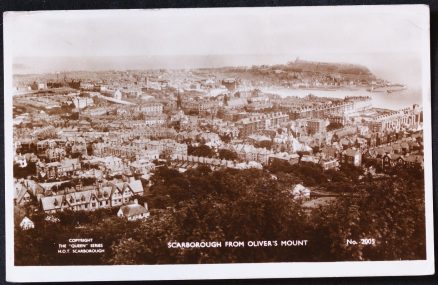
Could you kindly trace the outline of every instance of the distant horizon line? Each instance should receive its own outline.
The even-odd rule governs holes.
[[[14,55],[13,58],[21,58],[50,57],[139,57],[162,56],[289,56],[296,57],[302,55],[338,55],[340,56],[345,55],[349,55],[353,54],[358,55],[386,54],[417,54],[416,52],[396,51],[381,51],[359,52],[315,52],[297,51],[297,55],[290,55],[290,53],[222,53],[200,54],[136,54],[128,55],[124,54],[104,55],[92,55],[88,54],[84,55]]]
[[[147,55],[59,55],[47,56],[43,55],[33,56],[18,56],[13,58],[11,74],[18,76],[46,75],[60,73],[76,73],[144,71],[169,70],[180,71],[217,69],[226,68],[250,68],[254,66],[267,66],[284,65],[297,59],[314,62],[352,65],[364,67],[378,78],[393,82],[402,83],[409,86],[419,86],[421,79],[421,67],[424,61],[418,54],[407,52],[370,52],[366,53],[336,52],[323,53],[292,51],[290,53],[264,54],[251,53],[245,54],[183,54],[166,55],[162,54]]]
[[[53,56],[18,56],[13,58],[15,59],[35,59],[58,58],[70,59],[73,58],[137,58],[141,57],[146,59],[153,57],[201,57],[205,58],[212,57],[260,56],[265,56],[290,57],[290,60],[284,60],[280,63],[276,62],[259,63],[231,64],[204,66],[178,67],[146,67],[148,68],[140,67],[113,67],[83,69],[80,68],[76,69],[65,69],[57,71],[45,71],[39,73],[31,72],[32,73],[13,72],[14,75],[52,74],[62,72],[94,72],[117,71],[130,71],[153,70],[158,70],[162,69],[169,70],[185,70],[208,69],[235,68],[250,68],[254,66],[264,66],[285,65],[294,62],[323,63],[345,65],[349,65],[363,67],[369,69],[371,69],[363,63],[328,60],[322,60],[307,58],[300,58],[300,56],[291,56],[280,54],[276,55],[268,54],[213,54],[209,55],[116,55],[110,56],[106,55],[90,56],[89,55],[83,56],[61,56],[57,55]],[[25,66],[21,67],[21,65],[25,65],[25,63],[13,63],[13,69],[27,68]]]

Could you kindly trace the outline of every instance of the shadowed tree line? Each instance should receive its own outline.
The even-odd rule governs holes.
[[[423,178],[414,171],[403,169],[383,179],[377,179],[365,176],[360,180],[361,171],[346,166],[339,171],[323,171],[319,166],[304,164],[290,167],[286,165],[275,165],[263,170],[224,170],[212,171],[207,167],[200,167],[182,173],[164,166],[159,168],[153,177],[149,196],[145,198],[151,208],[151,217],[145,221],[129,222],[116,217],[116,209],[91,212],[67,212],[55,214],[61,223],[50,223],[45,221],[42,213],[28,213],[35,224],[35,230],[22,231],[17,227],[15,234],[16,265],[96,264],[152,264],[307,261],[376,260],[425,259],[424,188]],[[318,184],[320,188],[335,187],[335,182],[346,187],[335,190],[342,192],[332,204],[311,210],[303,208],[290,194],[291,186],[298,183],[310,186]],[[105,253],[90,255],[61,255],[56,253],[56,245],[74,237],[83,238],[92,238],[105,245]],[[308,246],[296,247],[259,247],[225,248],[224,241],[266,241],[297,240],[308,239]],[[173,241],[222,241],[222,248],[208,248],[182,249],[168,248],[167,243]],[[375,239],[375,245],[346,245],[347,239]]]

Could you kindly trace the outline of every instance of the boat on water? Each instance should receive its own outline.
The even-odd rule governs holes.
[[[406,86],[402,84],[388,84],[386,85],[374,85],[367,89],[365,89],[369,92],[377,93],[378,92],[382,92],[391,93],[401,91],[406,89]]]

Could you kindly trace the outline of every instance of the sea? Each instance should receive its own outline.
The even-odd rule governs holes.
[[[338,89],[334,90],[312,89],[296,89],[281,87],[267,87],[263,88],[260,88],[262,92],[276,94],[282,97],[294,96],[302,98],[310,94],[320,97],[338,98],[342,99],[348,96],[370,96],[372,101],[373,107],[393,110],[397,110],[417,104],[423,106],[422,102],[423,98],[421,89],[408,88],[403,90],[397,91],[391,93],[383,92],[370,92],[365,89]]]

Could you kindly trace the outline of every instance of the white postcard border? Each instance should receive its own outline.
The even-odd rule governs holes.
[[[431,102],[430,81],[429,8],[425,5],[404,5],[390,6],[380,5],[378,6],[357,6],[327,7],[235,8],[234,9],[301,9],[305,12],[314,13],[326,12],[332,9],[361,9],[361,12],[383,11],[390,12],[397,8],[399,13],[417,13],[423,15],[424,22],[422,27],[423,39],[423,56],[422,61],[424,129],[425,190],[426,232],[426,247],[427,259],[419,261],[382,261],[350,262],[301,262],[279,263],[229,264],[171,265],[139,265],[129,266],[125,265],[105,266],[14,266],[14,248],[13,199],[13,194],[11,190],[13,183],[12,96],[7,95],[12,91],[12,55],[13,44],[8,32],[15,12],[7,12],[3,14],[4,24],[4,77],[5,179],[6,275],[6,280],[15,282],[90,281],[147,280],[206,279],[261,278],[314,277],[384,276],[419,275],[434,274],[433,206],[432,163]],[[209,9],[191,9],[195,14]],[[175,9],[165,9],[172,13],[176,13]],[[45,11],[40,11],[32,13],[45,13]],[[98,10],[93,12],[104,12]],[[78,13],[83,11],[74,11]]]

